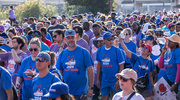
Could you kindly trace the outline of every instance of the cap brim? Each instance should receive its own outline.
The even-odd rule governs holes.
[[[121,76],[127,79],[130,79],[132,77],[128,77],[126,74],[118,73],[115,75],[116,77]]]
[[[48,93],[43,96],[45,97],[52,98],[56,98],[61,95],[57,95]]]
[[[174,40],[170,37],[164,37],[167,39],[173,42],[178,43],[180,43]]]

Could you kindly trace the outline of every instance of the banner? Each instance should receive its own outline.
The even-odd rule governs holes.
[[[154,100],[176,100],[176,96],[175,92],[171,92],[170,89],[171,88],[164,78],[162,77],[161,79],[157,81],[158,82],[154,85],[155,95],[153,97]]]

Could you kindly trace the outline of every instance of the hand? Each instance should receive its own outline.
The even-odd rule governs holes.
[[[65,46],[66,43],[64,39],[63,42],[62,41],[61,46]]]
[[[119,42],[123,42],[123,37],[122,39],[120,35],[117,37],[119,38]]]
[[[8,40],[9,42],[4,45],[6,45],[10,47],[11,49],[13,47],[12,42],[12,40],[8,38]]]
[[[119,82],[118,80],[115,84],[115,90],[118,91],[120,89]]]
[[[33,71],[29,69],[28,69],[23,73],[27,75],[25,76],[33,76]]]
[[[173,84],[170,89],[172,93],[175,89],[179,88],[178,87],[178,84]]]
[[[90,89],[87,90],[87,94],[86,97],[90,97],[94,95],[93,93],[93,89],[88,88]]]
[[[97,80],[97,86],[100,90],[101,85],[99,80]]]

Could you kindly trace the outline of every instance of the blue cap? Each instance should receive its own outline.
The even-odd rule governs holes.
[[[73,30],[67,30],[65,33],[65,37],[72,36],[76,36],[75,33],[75,31]]]
[[[148,36],[146,36],[143,40],[147,41],[148,40],[153,40],[154,42],[154,39],[152,37]]]
[[[88,15],[87,18],[91,18],[91,15]]]
[[[33,37],[30,35],[26,35],[27,39],[31,39]]]
[[[127,27],[127,24],[123,22],[123,23],[120,24],[123,25]]]
[[[50,92],[43,96],[45,97],[52,98],[56,98],[61,95],[69,94],[69,86],[66,84],[62,82],[55,82],[57,83],[53,83],[50,88],[49,91]]]
[[[111,37],[112,36],[114,35],[108,32],[103,35],[103,39],[107,39]]]
[[[48,53],[44,52],[40,52],[37,56],[38,57],[40,57],[46,60],[46,61],[50,61],[51,59],[50,55]]]

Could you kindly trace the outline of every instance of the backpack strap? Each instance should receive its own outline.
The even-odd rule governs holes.
[[[126,99],[129,100],[134,96],[136,92],[134,92]]]

